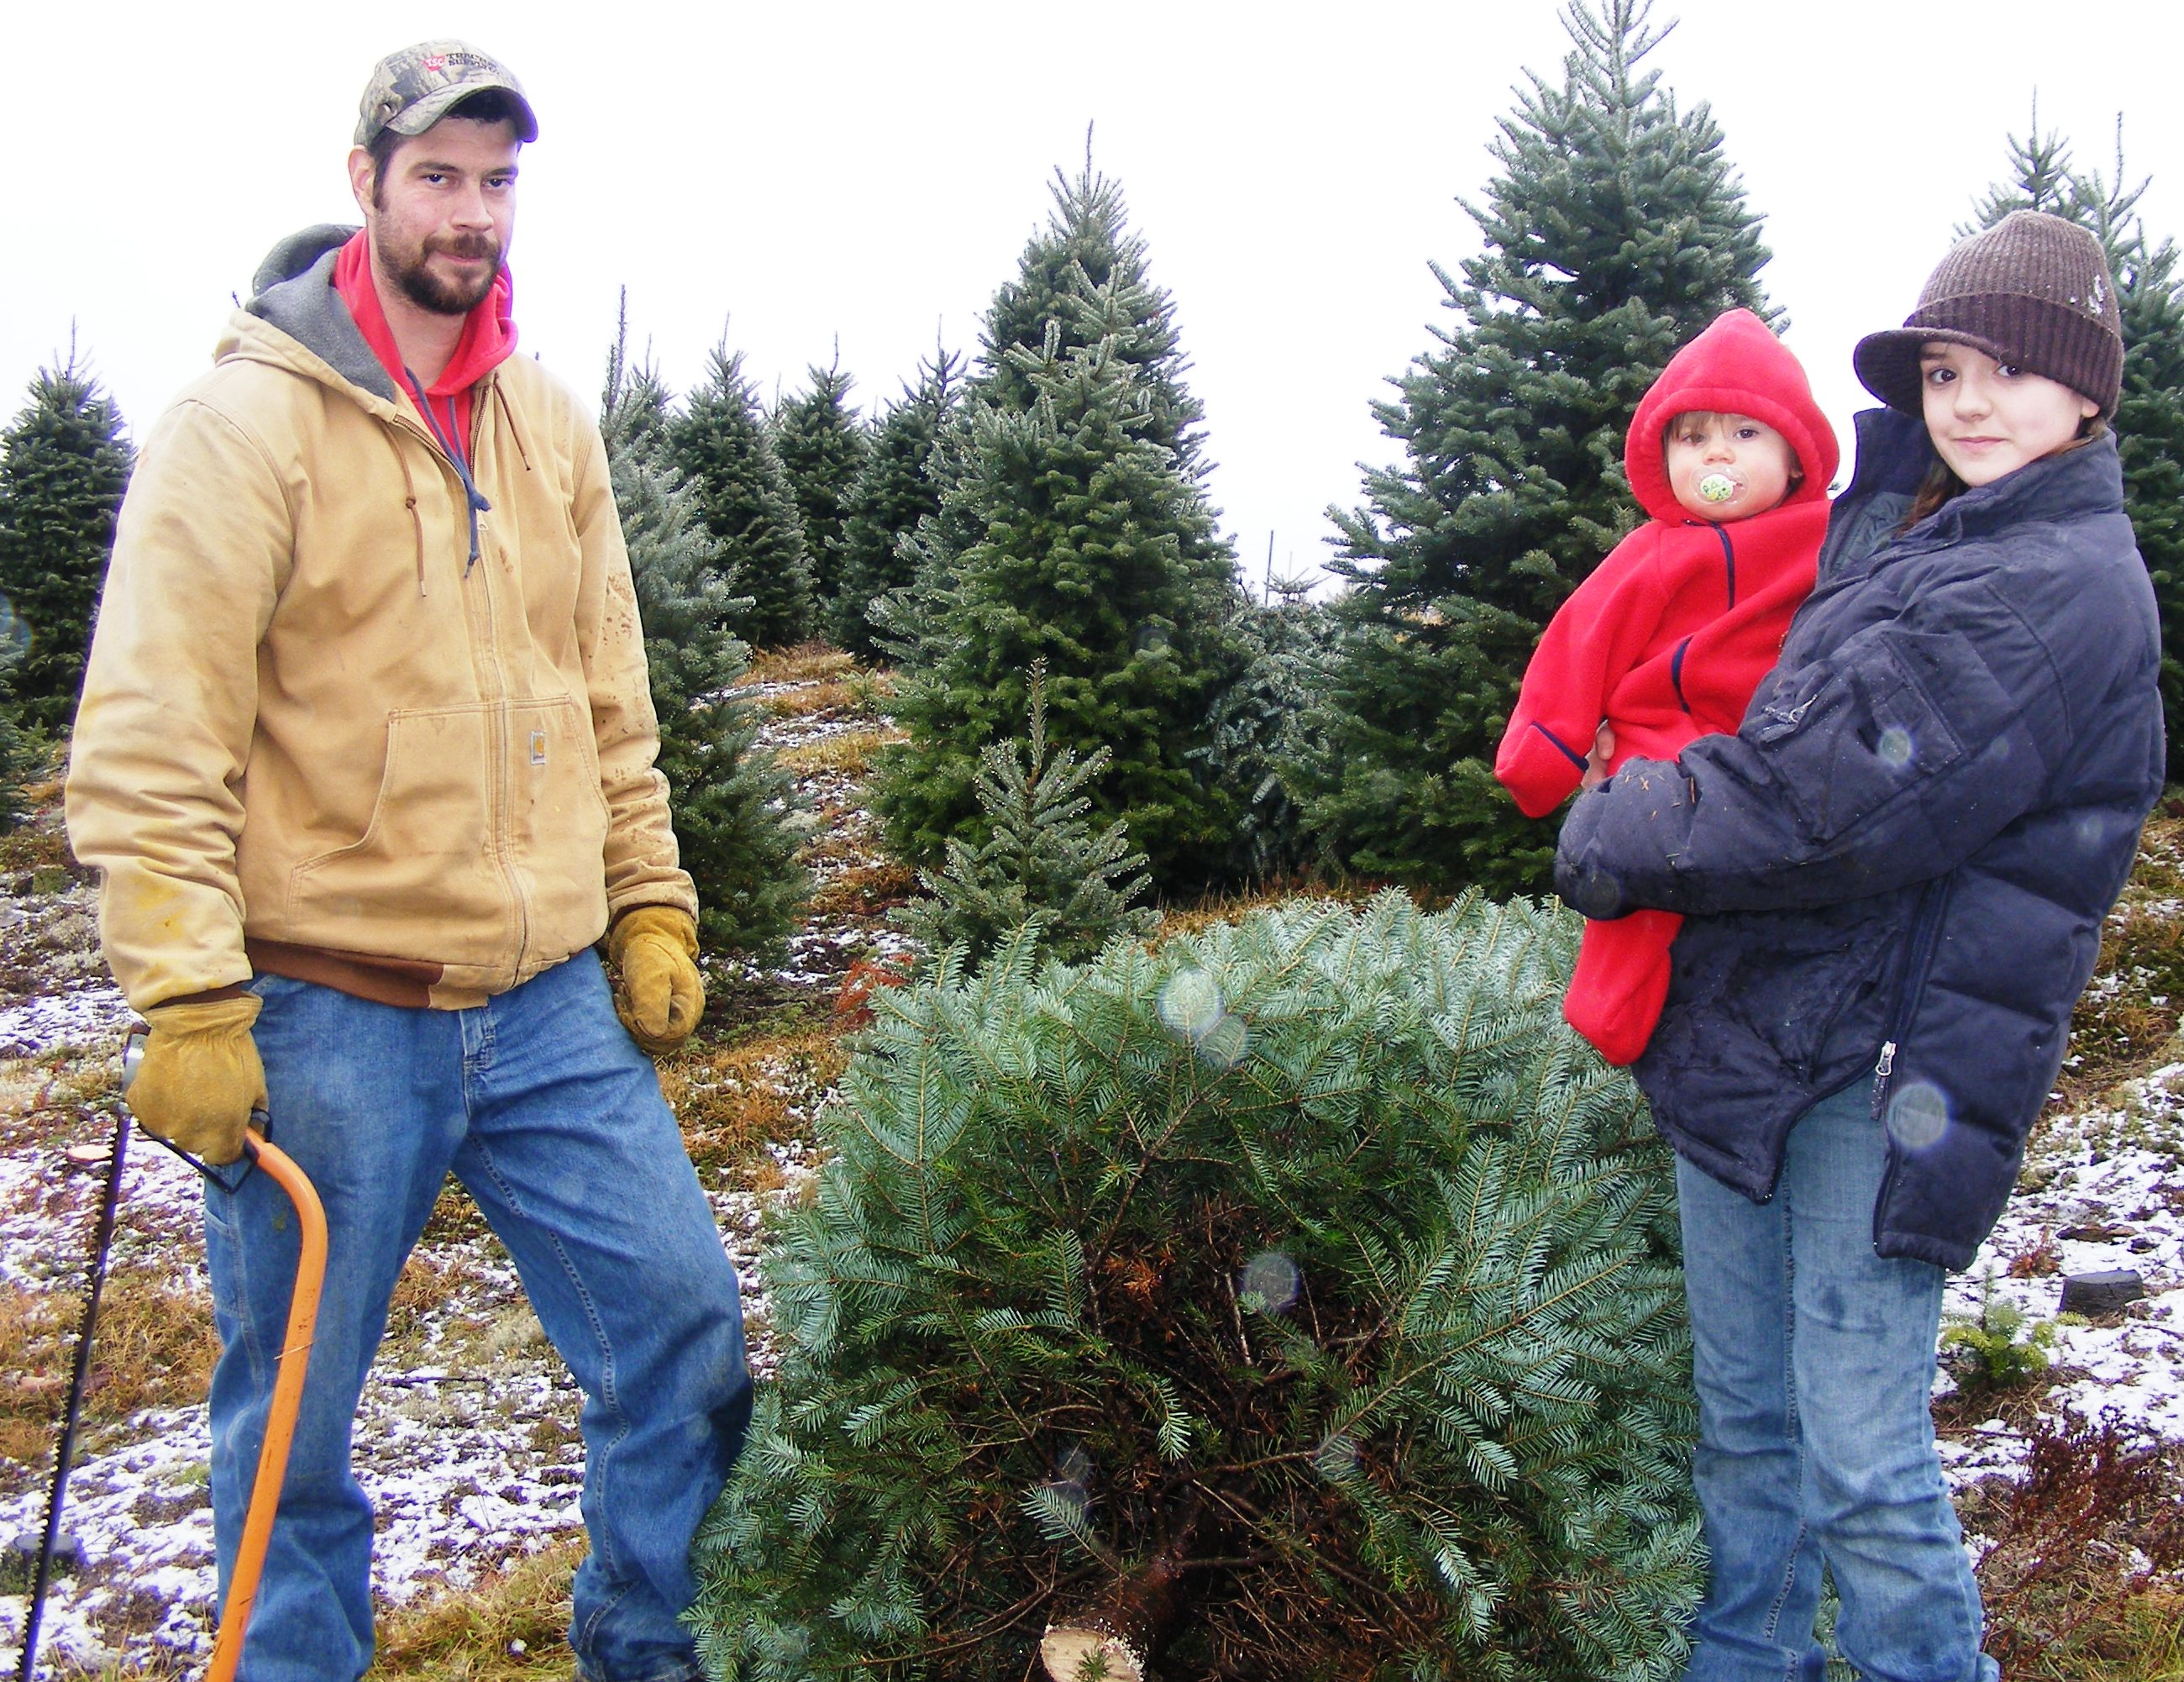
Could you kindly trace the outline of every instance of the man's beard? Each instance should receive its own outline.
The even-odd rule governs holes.
[[[443,239],[427,239],[414,256],[406,252],[382,251],[382,257],[388,276],[407,299],[420,308],[441,315],[466,316],[488,293],[502,267],[502,248],[492,236],[482,233]],[[442,279],[427,267],[428,259],[435,253],[489,259],[488,266],[474,280],[451,281]]]

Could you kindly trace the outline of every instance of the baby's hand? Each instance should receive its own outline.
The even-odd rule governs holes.
[[[1614,755],[1616,746],[1615,738],[1611,726],[1604,721],[1599,727],[1580,786],[1581,791],[1593,789],[1609,777],[1609,763]]]

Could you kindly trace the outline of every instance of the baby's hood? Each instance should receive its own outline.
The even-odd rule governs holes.
[[[1764,422],[1782,434],[1796,454],[1803,480],[1784,500],[1785,506],[1825,498],[1839,465],[1839,448],[1831,426],[1813,398],[1806,375],[1797,360],[1760,318],[1749,309],[1726,311],[1677,353],[1639,404],[1626,439],[1625,466],[1633,493],[1646,511],[1657,519],[1680,522],[1691,517],[1674,498],[1666,472],[1663,432],[1669,420],[1686,411],[1739,413]]]

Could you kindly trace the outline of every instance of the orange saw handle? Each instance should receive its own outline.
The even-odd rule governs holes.
[[[246,1135],[246,1153],[287,1194],[298,1213],[300,1250],[287,1323],[249,1504],[206,1682],[231,1682],[238,1667],[287,1464],[315,1333],[327,1255],[326,1228],[321,1203],[309,1180],[290,1156],[265,1139],[263,1112],[257,1112]]]

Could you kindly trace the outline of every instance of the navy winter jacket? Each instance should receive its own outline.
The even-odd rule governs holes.
[[[1560,837],[1556,883],[1569,905],[1594,918],[1651,906],[1685,914],[1662,1024],[1635,1072],[1666,1138],[1693,1164],[1757,1200],[1771,1196],[1791,1124],[1815,1101],[1863,1078],[1887,1123],[1889,1164],[1874,1217],[1879,1253],[1964,1267],[2008,1200],[2028,1133],[2059,1068],[2070,1011],[2093,969],[2103,919],[2130,872],[2142,823],[2160,791],[2164,754],[2155,600],[2126,516],[2114,440],[2104,437],[1962,493],[1908,532],[1897,532],[1932,451],[1916,418],[1881,409],[1858,417],[1858,471],[1833,513],[1816,589],[1792,622],[1778,669],[1760,684],[1737,735],[1701,738],[1673,764],[1638,760],[1574,805]]]

